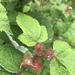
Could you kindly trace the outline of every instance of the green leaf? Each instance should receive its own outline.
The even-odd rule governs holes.
[[[56,33],[60,36],[66,32],[70,26],[71,23],[66,21],[62,21],[60,18],[56,23],[56,25],[54,27],[55,33]]]
[[[18,12],[14,11],[9,11],[7,14],[8,17],[11,24],[14,25],[16,25],[16,18],[18,14]],[[14,26],[12,27],[16,28]]]
[[[50,61],[44,61],[42,67],[42,69],[40,75],[50,75],[50,69],[49,64],[50,66]]]
[[[72,48],[68,45],[68,43],[62,41],[56,40],[53,45],[53,50],[54,48],[55,52],[57,55],[63,53],[61,52],[66,52],[64,51],[68,50]]]
[[[41,32],[39,40],[37,42],[41,43],[43,41],[47,40],[48,34],[47,36],[47,31],[45,26],[41,26]]]
[[[35,75],[37,74],[27,71],[23,72],[22,71],[22,75]]]
[[[40,8],[39,7],[37,3],[32,3],[31,6],[31,10],[33,11],[37,10],[38,12]]]
[[[10,41],[8,37],[5,32],[0,32],[0,39],[4,41],[6,44],[6,42],[10,43]],[[1,36],[2,36],[2,37],[1,38]]]
[[[36,43],[36,41],[29,35],[22,33],[24,34],[21,34],[18,38],[20,41],[28,46],[34,46]]]
[[[67,6],[67,4],[61,3],[61,4],[57,6],[58,5],[54,5],[57,10],[62,11],[63,14],[65,14],[65,10]]]
[[[45,5],[42,7],[42,11],[49,11],[50,10],[50,6],[52,5]]]
[[[50,42],[52,40],[54,33],[53,31],[51,22],[44,16],[41,14],[37,12],[31,12],[27,14],[36,19],[37,19],[40,24],[40,25],[44,25],[46,28],[48,36],[47,42]]]
[[[17,0],[0,0],[0,2],[10,2],[15,1]]]
[[[75,46],[75,39],[74,41],[75,37],[75,20],[69,27],[67,31],[59,37],[63,38],[62,39],[68,42],[70,42],[68,43],[74,46]]]
[[[11,75],[11,73],[4,71],[0,71],[0,75]]]
[[[3,44],[3,42],[0,38],[0,65],[6,70],[10,72],[15,73],[20,72],[20,64],[23,56],[22,53],[21,53],[17,50],[10,44],[9,43]]]
[[[60,63],[57,59],[53,59],[51,62],[50,67],[50,75],[70,75],[68,71],[64,65]]]
[[[50,2],[56,4],[56,3],[60,3],[62,1],[60,0],[49,0]]]
[[[4,70],[0,65],[0,71],[4,71]]]
[[[17,0],[12,0],[15,2],[11,2],[3,3],[3,4],[7,11],[14,11],[15,8],[18,2]],[[12,16],[14,14],[13,12]],[[9,9],[9,7],[10,7],[10,8]]]
[[[11,30],[10,29],[9,21],[7,15],[5,14],[7,14],[6,10],[2,4],[0,2],[0,31],[4,31],[10,34],[12,34]]]
[[[36,37],[38,37],[39,34],[40,35],[41,28],[38,22],[38,21],[27,15],[19,13],[19,15],[17,17],[17,21],[18,25],[22,30],[25,34],[27,31],[31,31],[32,34]],[[34,32],[35,32],[35,33],[34,34]],[[38,35],[37,35],[37,34],[38,34]]]
[[[34,19],[31,17],[30,16],[19,13],[18,17],[17,18],[17,22],[20,28],[22,29],[23,33],[24,34],[21,34],[18,38],[19,40],[28,46],[33,46],[37,43],[43,42],[47,40],[48,37],[47,34],[46,28],[44,26],[40,26],[39,22],[35,19]],[[43,34],[43,32],[44,32],[44,33]]]
[[[65,14],[65,9],[66,11],[67,4],[65,4],[61,3],[58,7],[58,10],[62,11],[63,14]]]
[[[69,51],[67,51],[59,55],[58,60],[66,67],[70,74],[68,75],[75,75],[75,70],[74,72],[75,66],[73,65],[75,65],[74,61],[75,63],[75,51],[71,50]]]
[[[59,21],[57,21],[56,25],[54,27],[55,34],[59,34],[60,35],[64,32],[66,28],[64,22],[63,23],[60,19]]]
[[[67,42],[60,41],[58,40],[54,42],[53,48],[55,51],[57,58],[53,60],[52,61],[51,65],[50,65],[51,71],[50,72],[52,72],[52,75],[54,75],[55,73],[53,73],[53,72],[55,72],[55,69],[56,69],[56,72],[57,74],[56,75],[60,75],[61,74],[61,75],[75,75],[75,71],[74,70],[75,69],[75,66],[74,65],[75,65],[74,61],[75,62],[75,51],[68,44]],[[64,71],[65,74],[62,74],[63,72],[62,72],[62,69],[59,68],[60,65],[61,65],[61,68],[65,67],[65,70]],[[66,70],[67,72],[65,72]],[[59,65],[60,62],[60,65]],[[54,64],[56,64],[54,65]],[[58,63],[57,62],[58,62]],[[56,66],[55,66],[56,65]],[[68,74],[67,73],[68,73]]]
[[[24,6],[23,9],[23,13],[28,12],[30,9],[30,7],[28,6]]]

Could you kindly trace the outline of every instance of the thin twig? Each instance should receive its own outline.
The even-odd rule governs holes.
[[[40,0],[40,5],[41,9],[43,5],[43,1],[41,0]]]

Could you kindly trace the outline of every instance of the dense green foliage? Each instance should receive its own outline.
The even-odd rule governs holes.
[[[0,75],[18,75],[19,72],[20,74],[21,75],[42,75],[75,75],[75,54],[75,16],[75,0],[0,0]],[[40,67],[40,64],[37,65],[34,63],[36,67],[25,67],[25,62],[22,63],[23,58],[25,58],[27,54],[30,54],[34,59],[35,55],[39,55],[41,55],[36,53],[40,53],[34,50],[38,50],[36,46],[39,42],[40,43],[44,45],[45,50],[43,55],[45,56],[41,57],[41,62],[42,66],[40,71],[39,71]],[[46,54],[49,49],[54,51],[54,56],[51,57],[53,58],[48,60],[44,57],[46,57]],[[35,72],[32,70],[38,70],[39,72]],[[41,56],[39,56],[36,58],[40,57]],[[40,50],[42,50],[41,48]],[[29,69],[26,69],[27,68]]]

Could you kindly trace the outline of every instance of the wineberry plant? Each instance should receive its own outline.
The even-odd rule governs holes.
[[[75,75],[75,0],[0,0],[0,75]]]

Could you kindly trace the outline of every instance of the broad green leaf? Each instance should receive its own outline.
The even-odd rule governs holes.
[[[18,38],[20,41],[28,46],[34,46],[37,42],[29,35],[22,33],[24,34],[21,34]]]
[[[37,37],[37,34],[40,35],[41,28],[39,22],[31,17],[27,15],[19,13],[19,15],[17,17],[17,21],[18,25],[22,30],[25,34],[27,31],[31,31],[32,34]],[[34,34],[34,32],[35,32],[35,33]]]
[[[41,26],[41,33],[38,41],[37,42],[41,43],[43,41],[47,40],[48,37],[47,33],[46,28],[45,26]]]
[[[37,43],[43,42],[47,40],[48,36],[47,36],[47,31],[46,31],[46,28],[44,26],[40,26],[39,22],[35,19],[27,15],[19,13],[18,17],[17,17],[17,22],[19,26],[22,30],[23,31],[23,34],[20,35],[20,36],[18,37],[19,40],[28,46],[34,46]],[[45,29],[43,30],[43,29]],[[43,32],[45,32],[43,33]],[[45,34],[44,34],[45,33]]]
[[[65,75],[75,75],[75,70],[74,72],[75,66],[73,65],[75,65],[74,61],[75,63],[75,51],[69,46],[67,42],[63,42],[63,41],[56,40],[54,43],[53,48],[55,51],[57,58],[52,60],[52,62],[50,66],[51,70],[50,73],[52,70],[52,75],[54,75],[54,73],[53,73],[55,70],[56,68],[56,72],[57,74],[55,75],[61,75],[59,74]],[[62,70],[63,69],[59,69],[59,65],[58,67],[59,64],[60,62],[61,68],[64,67],[67,68],[63,71],[67,71],[65,70],[69,71],[64,73],[66,74],[61,74],[63,73]],[[55,64],[56,64],[56,66],[52,65]],[[58,62],[59,62],[59,63],[55,63]],[[61,73],[59,73],[60,71]],[[53,67],[52,68],[52,66],[53,66]],[[67,74],[67,73],[68,73],[69,74]]]
[[[61,38],[66,41],[70,43],[69,44],[73,45],[74,47],[75,45],[75,39],[74,41],[75,37],[75,20],[69,27],[67,31],[65,33],[61,35]]]
[[[24,6],[23,9],[23,13],[28,12],[30,9],[30,7],[28,6]]]
[[[48,38],[47,42],[50,42],[52,40],[54,33],[53,31],[51,22],[44,16],[41,14],[37,12],[31,12],[27,14],[31,16],[36,19],[37,19],[40,24],[45,26],[48,34]]]
[[[35,75],[37,74],[27,71],[23,72],[22,71],[22,75]]]
[[[64,52],[59,55],[58,56],[58,60],[66,67],[70,74],[68,75],[75,75],[75,70],[74,72],[75,66],[74,67],[75,63],[75,51],[74,51],[71,49],[70,48],[68,52],[68,50]]]
[[[4,31],[10,34],[12,34],[11,30],[10,29],[9,21],[7,15],[5,14],[7,14],[6,10],[2,4],[0,2],[0,31]]]
[[[63,53],[61,52],[66,52],[64,51],[68,50],[72,48],[68,45],[68,43],[62,41],[56,40],[53,45],[53,50],[54,48],[55,52],[57,55]]]
[[[4,71],[0,71],[0,75],[11,75],[11,73]]]
[[[50,75],[70,75],[66,67],[56,59],[54,59],[51,61],[50,68]]]
[[[23,53],[21,53],[17,50],[10,44],[9,43],[3,44],[3,42],[0,38],[0,65],[6,70],[10,72],[15,73],[20,72],[20,64],[22,60],[23,55],[21,54]]]

